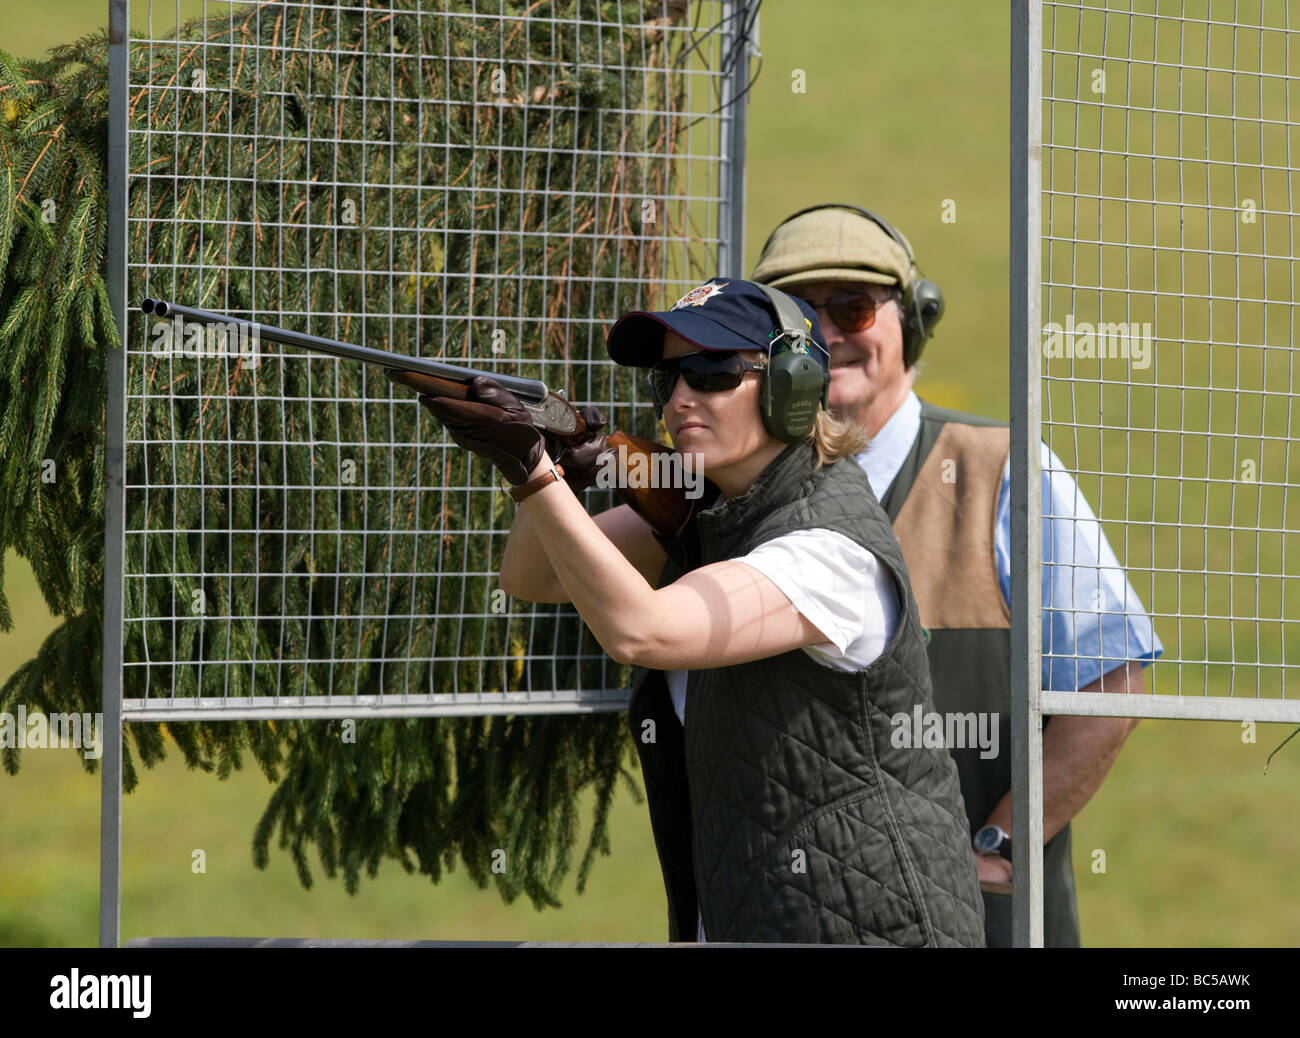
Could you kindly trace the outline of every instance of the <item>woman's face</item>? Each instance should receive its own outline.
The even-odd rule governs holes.
[[[761,373],[746,372],[740,385],[731,390],[704,392],[692,389],[680,375],[663,411],[664,421],[675,448],[682,453],[697,455],[696,462],[705,476],[727,491],[726,473],[747,471],[759,460],[765,465],[773,449],[779,451],[784,445],[765,430],[760,412]],[[699,351],[673,332],[665,332],[663,359],[672,359]],[[741,351],[741,356],[753,364],[761,362],[763,355],[759,350]]]

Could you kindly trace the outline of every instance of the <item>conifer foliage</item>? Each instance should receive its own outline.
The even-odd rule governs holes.
[[[417,0],[390,0],[382,14],[348,1],[322,8],[258,3],[130,51],[129,301],[150,295],[340,338],[480,366],[500,354],[509,371],[568,386],[576,399],[613,402],[613,422],[647,435],[628,376],[601,362],[605,324],[622,311],[654,302],[666,271],[661,233],[685,237],[690,209],[666,204],[679,190],[684,94],[666,29],[685,5],[561,0],[453,4],[453,17]],[[415,401],[360,365],[283,350],[257,359],[182,350],[137,313],[128,320],[124,696],[139,699],[620,688],[626,681],[571,612],[516,604],[494,613],[494,579],[513,509],[486,466],[449,445]],[[0,690],[0,708],[91,713],[99,709],[104,565],[105,353],[119,342],[104,283],[106,243],[107,40],[97,34],[28,62],[0,53],[0,544],[24,554],[61,625]],[[312,885],[308,849],[352,891],[388,857],[437,881],[459,859],[478,883],[553,906],[577,842],[579,793],[595,791],[594,825],[578,871],[581,890],[597,850],[609,851],[605,819],[619,776],[636,793],[622,713],[338,721],[212,721],[166,725],[189,765],[226,777],[250,755],[276,786],[254,836],[254,861],[264,867],[272,840],[291,853],[303,885]],[[163,725],[127,724],[124,788],[164,757]],[[0,572],[0,628],[13,626]],[[17,772],[18,751],[4,750],[5,769]]]

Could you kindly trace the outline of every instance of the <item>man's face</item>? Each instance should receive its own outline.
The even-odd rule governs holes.
[[[903,362],[903,337],[899,308],[891,299],[892,286],[854,281],[822,281],[795,286],[785,291],[808,302],[817,312],[822,332],[829,348],[831,377],[829,404],[832,410],[843,417],[857,417],[859,421],[875,399],[883,394],[892,397],[902,381],[911,377]],[[857,332],[845,332],[833,321],[824,306],[828,299],[851,294],[865,294],[878,303],[873,320],[867,328]]]

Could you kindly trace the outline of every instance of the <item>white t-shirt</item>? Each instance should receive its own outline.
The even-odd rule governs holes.
[[[830,639],[802,650],[819,663],[834,669],[854,671],[864,668],[879,656],[897,630],[900,608],[897,593],[888,572],[869,551],[837,532],[821,528],[792,532],[763,543],[748,554],[730,561],[742,562],[766,576],[790,601],[792,606]],[[679,719],[685,724],[687,670],[666,671],[667,684]]]
[[[853,671],[865,668],[880,655],[896,633],[901,605],[890,575],[873,554],[841,534],[822,528],[790,532],[760,545],[750,553],[729,561],[741,562],[763,574],[790,600],[792,606],[827,636],[828,641],[801,649],[818,663],[836,670]],[[665,672],[668,687],[678,718],[685,725],[687,670]],[[706,941],[700,915],[698,941]]]

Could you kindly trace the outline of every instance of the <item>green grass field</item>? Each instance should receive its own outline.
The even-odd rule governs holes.
[[[821,201],[847,201],[877,209],[907,233],[927,274],[943,285],[948,312],[922,364],[917,390],[936,403],[1000,418],[1007,417],[1008,259],[1008,31],[1004,5],[932,0],[916,5],[809,0],[763,7],[762,74],[751,95],[748,167],[748,266],[774,222],[798,208]],[[520,940],[652,941],[666,938],[665,901],[645,809],[620,790],[612,821],[613,856],[599,861],[586,894],[568,893],[563,909],[538,912],[525,900],[506,906],[494,890],[480,891],[459,871],[437,887],[389,863],[353,897],[318,872],[313,890],[301,889],[286,853],[275,851],[265,873],[251,865],[251,835],[272,788],[259,773],[246,770],[225,783],[187,770],[176,754],[125,801],[123,934]],[[1076,820],[1074,842],[1084,940],[1091,946],[1242,946],[1300,945],[1300,899],[1295,886],[1300,834],[1296,821],[1300,739],[1284,749],[1263,774],[1265,756],[1291,731],[1286,725],[1259,726],[1254,743],[1244,743],[1238,723],[1146,721],[1139,725],[1100,793]],[[0,945],[93,944],[97,938],[98,783],[71,752],[26,752],[19,776],[0,776]],[[29,55],[89,31],[105,19],[106,0],[52,0],[35,14],[8,20],[3,47]],[[25,564],[11,555],[4,570],[17,628],[0,636],[0,677],[31,657],[54,624]],[[206,873],[191,871],[193,851],[205,851]],[[939,218],[947,199],[956,203],[956,223]],[[801,69],[807,93],[790,89]],[[1157,626],[1167,646],[1177,635]]]

